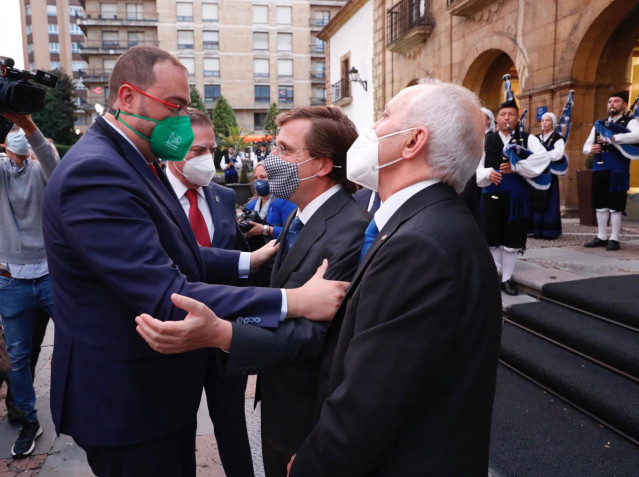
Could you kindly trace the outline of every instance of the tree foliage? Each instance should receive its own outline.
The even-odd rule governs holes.
[[[190,99],[191,103],[189,107],[197,109],[205,113],[207,113],[204,100],[195,86],[191,85],[189,90],[190,94]]]
[[[221,137],[228,136],[229,134],[229,128],[233,127],[237,127],[237,120],[234,112],[227,100],[222,96],[220,96],[217,101],[216,105],[213,112],[213,118],[212,118],[216,134]]]
[[[276,103],[272,103],[267,112],[264,124],[264,131],[267,135],[271,135],[276,136],[279,132],[279,128],[277,127],[275,119],[281,113]]]
[[[77,141],[78,137],[74,133],[74,103],[73,99],[74,93],[72,78],[67,75],[62,71],[57,69],[52,71],[58,78],[56,86],[52,88],[46,88],[45,101],[45,106],[43,110],[33,113],[32,118],[45,137],[49,137],[53,139],[56,144],[71,145]]]

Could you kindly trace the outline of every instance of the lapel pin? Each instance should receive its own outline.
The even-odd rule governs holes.
[[[381,241],[383,241],[387,238],[387,234],[386,234],[381,237]]]
[[[215,197],[216,203],[219,203],[219,197],[217,194]]]

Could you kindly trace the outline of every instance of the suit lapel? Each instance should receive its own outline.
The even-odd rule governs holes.
[[[369,249],[364,259],[359,265],[351,284],[334,318],[329,325],[328,333],[339,333],[348,301],[352,296],[360,282],[363,275],[378,251],[380,250],[405,222],[422,210],[436,203],[446,200],[455,199],[457,196],[453,189],[441,183],[437,183],[422,190],[415,194],[398,209],[379,233]]]
[[[273,268],[271,274],[271,281],[273,281],[280,268],[282,264],[284,254],[284,250],[286,245],[286,236],[291,224],[297,215],[297,209],[289,215],[276,242],[279,243],[280,247],[276,255]]]
[[[157,177],[153,173],[143,157],[123,138],[107,124],[104,118],[98,117],[95,123],[95,127],[99,128],[103,134],[110,138],[119,149],[123,158],[138,174],[157,201],[162,204],[172,218],[178,225],[182,233],[186,243],[193,253],[202,270],[201,258],[197,243],[194,236],[191,232],[190,224],[164,172],[160,167],[156,167],[157,173]]]
[[[213,241],[212,246],[219,248],[229,248],[226,244],[222,242],[227,235],[223,231],[228,230],[233,224],[225,223],[225,214],[221,213],[221,204],[219,195],[209,187],[202,187],[212,218],[214,230]]]

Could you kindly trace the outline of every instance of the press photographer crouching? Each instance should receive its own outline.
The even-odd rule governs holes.
[[[21,430],[11,450],[13,458],[22,458],[31,454],[35,447],[35,439],[42,434],[35,407],[35,396],[31,363],[33,322],[36,312],[43,311],[50,317],[53,312],[53,301],[42,231],[42,202],[44,189],[49,178],[58,163],[58,155],[36,126],[29,115],[5,111],[0,115],[22,128],[8,133],[5,145],[7,160],[0,162],[0,311],[8,352],[12,365],[9,377],[16,407],[24,414]],[[31,149],[36,154],[38,161],[31,159]]]

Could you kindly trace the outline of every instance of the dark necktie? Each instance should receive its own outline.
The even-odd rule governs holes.
[[[304,225],[300,218],[296,217],[291,224],[286,234],[285,255],[288,253],[296,240]]]
[[[380,198],[378,193],[376,192],[372,192],[373,195],[374,193],[374,198],[372,206],[370,210],[369,211],[370,214],[375,214],[375,212],[379,209],[380,205]]]
[[[359,261],[361,262],[366,254],[368,250],[374,241],[379,232],[374,219],[369,223],[369,224],[365,232],[365,234]]]
[[[202,246],[209,247],[211,246],[210,235],[208,230],[202,213],[198,207],[197,198],[197,191],[190,189],[185,192],[190,204],[189,215],[189,221],[197,242]]]

